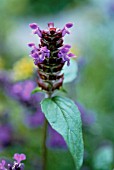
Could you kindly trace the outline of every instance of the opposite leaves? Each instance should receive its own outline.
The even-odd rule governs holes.
[[[65,97],[55,96],[56,97],[44,99],[41,103],[42,110],[49,123],[51,124],[52,128],[56,130],[57,132],[61,134],[66,142],[69,149],[74,159],[76,170],[79,170],[82,164],[83,160],[83,148],[82,129],[82,125],[79,111],[74,102],[71,100]]]

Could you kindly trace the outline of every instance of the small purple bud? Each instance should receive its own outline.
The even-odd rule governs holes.
[[[28,46],[31,47],[35,46],[35,44],[33,43],[28,43]]]
[[[68,23],[64,26],[68,27],[66,28],[70,28],[74,25],[72,23]]]
[[[39,26],[35,23],[30,24],[28,25],[33,29],[37,29],[38,27]]]

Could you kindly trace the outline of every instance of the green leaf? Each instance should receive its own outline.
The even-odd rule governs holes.
[[[43,90],[39,87],[37,87],[33,90],[32,90],[31,94],[34,94],[38,92],[43,92]]]
[[[97,150],[94,156],[93,164],[95,169],[98,170],[107,170],[112,169],[113,160],[114,158],[113,154],[113,150],[112,146],[105,146]]]
[[[82,129],[82,125],[79,111],[77,107],[73,101],[65,97],[55,96],[56,97],[44,99],[41,103],[42,110],[49,123],[51,124],[52,128],[62,135],[67,144],[70,151],[74,159],[76,170],[79,170],[82,164],[83,160],[83,148]]]
[[[67,83],[72,82],[77,76],[78,68],[77,64],[75,60],[71,59],[70,61],[70,65],[68,67],[66,63],[63,68],[62,73],[64,73],[64,81],[62,82]]]
[[[64,93],[67,93],[66,89],[64,88],[63,87],[63,86],[58,90]]]

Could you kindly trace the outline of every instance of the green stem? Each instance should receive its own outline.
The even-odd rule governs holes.
[[[43,146],[42,150],[43,148],[42,155],[42,170],[46,170],[46,166],[47,156],[47,149],[46,145],[47,133],[47,129],[48,123],[46,119],[47,118],[45,118],[43,130]]]
[[[46,170],[47,156],[47,149],[46,145],[47,133],[48,122],[46,118],[45,118],[44,122],[43,133],[43,139],[42,152],[42,170]],[[46,97],[47,98],[51,98],[51,94],[53,93],[49,92]]]

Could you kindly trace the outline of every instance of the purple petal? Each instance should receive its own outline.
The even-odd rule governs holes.
[[[45,58],[45,53],[43,51],[39,58],[40,62],[42,62]]]
[[[43,47],[42,46],[40,50],[46,52],[48,51],[46,50],[48,50],[46,46]]]
[[[64,37],[66,33],[69,34],[71,33],[65,28],[63,28],[62,33],[62,37]]]
[[[26,155],[25,154],[21,154],[15,153],[13,158],[18,162],[16,163],[20,163],[21,161],[26,159]]]
[[[34,59],[34,63],[36,66],[39,62],[39,60],[38,59]]]
[[[30,24],[28,25],[33,29],[37,29],[38,27],[39,26],[35,23]]]
[[[67,45],[69,44],[65,45],[64,44],[64,48],[71,48],[71,45]]]
[[[62,37],[64,37],[66,33],[66,29],[64,28],[62,31]]]
[[[36,50],[31,50],[31,51],[30,55],[34,53],[35,53]]]
[[[38,58],[38,54],[36,53],[34,53],[30,55],[34,58]]]
[[[34,33],[32,34],[36,34],[40,37],[42,37],[42,34],[40,29],[38,28],[32,32]]]
[[[69,53],[68,56],[69,57],[76,57],[73,53]]]
[[[59,59],[60,58],[62,57],[62,53],[60,51],[58,54]]]
[[[33,43],[28,43],[28,46],[31,47],[35,46],[35,44]]]
[[[54,28],[54,24],[55,23],[51,22],[49,23],[48,24],[49,29],[50,28]]]
[[[26,155],[22,153],[21,155],[20,153],[20,157],[21,161],[24,160],[26,160]]]
[[[61,51],[63,53],[68,53],[69,49],[70,48],[62,48]]]
[[[2,160],[2,165],[4,166],[6,162],[5,160]]]
[[[73,23],[68,23],[65,25],[67,28],[71,28],[73,25]]]
[[[46,56],[49,58],[50,56],[50,52],[47,52]]]

